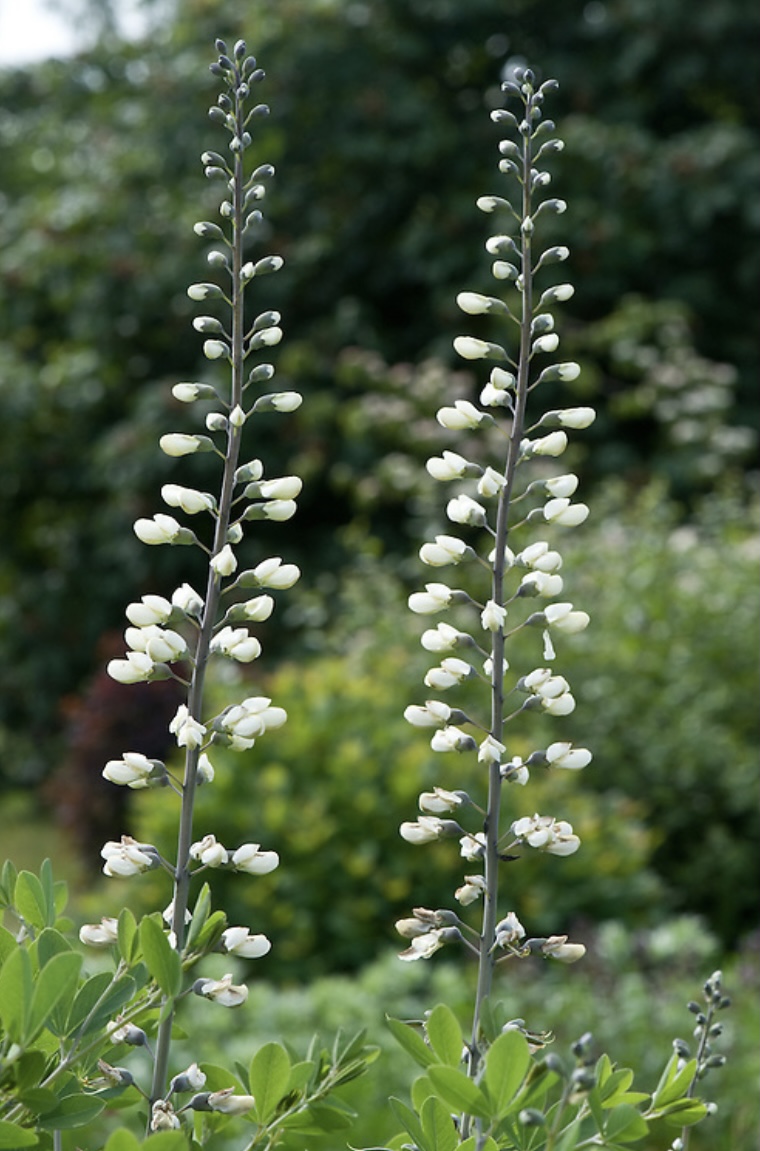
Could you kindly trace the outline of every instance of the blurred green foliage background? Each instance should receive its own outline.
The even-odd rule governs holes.
[[[159,756],[176,699],[170,688],[124,689],[105,680],[101,663],[119,648],[125,603],[190,578],[187,550],[140,548],[130,530],[134,518],[159,510],[158,486],[168,479],[209,486],[208,457],[177,465],[156,450],[159,433],[197,427],[170,395],[174,381],[209,378],[185,285],[203,277],[205,251],[191,224],[216,212],[216,189],[204,182],[198,154],[221,143],[205,112],[215,93],[207,68],[214,38],[244,36],[268,73],[257,160],[276,164],[264,249],[284,255],[287,269],[264,283],[260,305],[282,310],[287,339],[277,357],[279,382],[306,394],[298,415],[265,427],[267,473],[298,471],[307,482],[295,521],[257,532],[242,550],[244,564],[275,552],[304,566],[304,579],[264,641],[263,684],[292,717],[243,767],[220,755],[217,784],[201,794],[200,818],[225,842],[266,836],[288,864],[258,886],[235,880],[222,893],[237,914],[278,936],[278,977],[362,966],[376,945],[378,929],[411,904],[445,898],[460,867],[399,843],[396,830],[424,784],[450,781],[400,714],[421,692],[422,658],[404,594],[423,579],[415,547],[442,515],[423,460],[443,443],[435,408],[477,386],[450,351],[462,323],[453,299],[461,288],[488,289],[487,225],[473,205],[477,195],[502,189],[490,109],[500,104],[499,80],[525,61],[562,84],[550,108],[567,148],[553,168],[556,189],[570,205],[546,241],[569,243],[575,295],[560,317],[564,350],[584,366],[574,399],[597,406],[600,418],[566,460],[581,476],[594,521],[563,543],[571,597],[593,611],[594,628],[560,653],[580,706],[561,735],[592,746],[596,760],[579,787],[548,781],[584,838],[584,853],[557,868],[521,867],[520,888],[536,924],[609,919],[646,927],[678,910],[701,913],[728,948],[756,925],[758,840],[756,751],[757,519],[753,483],[758,148],[756,71],[758,10],[750,0],[613,0],[576,5],[550,0],[250,0],[186,0],[141,43],[120,43],[109,34],[80,58],[3,71],[0,84],[0,782],[7,789],[37,787],[92,869],[101,840],[129,829],[160,838],[169,834],[169,805],[136,803],[99,778],[103,763],[129,747]],[[108,15],[104,4],[88,6],[93,21]]]

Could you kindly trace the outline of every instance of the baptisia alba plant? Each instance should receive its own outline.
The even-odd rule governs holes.
[[[591,763],[593,753],[558,736],[523,758],[512,751],[513,735],[536,711],[558,723],[577,707],[571,685],[560,671],[562,646],[591,623],[588,612],[563,597],[561,533],[584,522],[590,509],[576,498],[578,478],[558,465],[572,435],[593,423],[595,411],[572,401],[572,385],[581,372],[577,363],[561,360],[553,310],[573,295],[572,285],[556,277],[570,255],[568,247],[541,241],[544,222],[565,212],[567,203],[549,193],[551,157],[564,148],[552,121],[543,118],[544,97],[558,86],[552,79],[539,85],[530,70],[503,86],[511,108],[494,111],[491,118],[505,130],[499,167],[511,186],[508,195],[482,196],[476,206],[500,223],[485,243],[499,295],[462,291],[456,301],[476,332],[455,337],[456,353],[475,366],[493,365],[481,382],[478,402],[463,398],[437,411],[438,424],[461,437],[461,450],[446,449],[426,463],[431,477],[452,491],[445,506],[452,529],[423,544],[419,557],[437,576],[408,598],[411,611],[423,617],[441,617],[421,635],[422,646],[437,660],[423,681],[433,695],[406,708],[407,722],[430,733],[430,748],[443,755],[440,785],[419,795],[419,816],[400,825],[402,839],[424,850],[441,841],[452,840],[463,860],[463,878],[448,908],[416,907],[395,925],[407,944],[400,957],[408,962],[426,961],[442,949],[464,951],[478,966],[470,1028],[465,1035],[449,1007],[441,1004],[416,1026],[391,1020],[394,1035],[425,1071],[412,1090],[412,1106],[392,1101],[404,1130],[389,1145],[421,1151],[534,1149],[615,1148],[651,1138],[650,1127],[660,1120],[683,1131],[671,1146],[685,1147],[688,1126],[707,1116],[708,1107],[694,1098],[695,1084],[707,1068],[703,1059],[678,1046],[654,1095],[632,1090],[632,1072],[615,1069],[607,1056],[595,1058],[590,1034],[577,1041],[569,1062],[546,1050],[552,1036],[520,1019],[509,1020],[493,992],[495,969],[544,960],[570,965],[584,958],[585,948],[560,920],[554,935],[531,936],[509,880],[525,852],[541,852],[561,860],[582,848],[570,823],[555,814],[532,810],[529,776],[537,770],[580,772]],[[482,793],[472,795],[456,787],[456,755],[474,756],[482,767]],[[541,398],[548,384],[569,386],[570,405],[542,411]],[[718,973],[705,988],[712,1007],[725,1006]],[[505,330],[503,344],[489,338],[494,320]],[[438,571],[455,568],[455,580],[441,583]]]
[[[129,749],[107,762],[102,775],[113,785],[156,791],[156,798],[177,804],[177,839],[172,859],[127,834],[103,845],[103,874],[127,881],[149,870],[166,872],[166,907],[137,922],[130,909],[81,928],[81,943],[112,955],[114,968],[81,977],[82,959],[65,935],[64,893],[46,864],[39,877],[5,867],[0,895],[17,920],[18,936],[0,927],[0,1022],[0,1147],[60,1146],[61,1130],[93,1122],[105,1105],[120,1108],[166,1148],[204,1145],[237,1116],[246,1119],[235,1141],[238,1147],[261,1148],[346,1123],[350,1108],[328,1098],[334,1087],[360,1074],[374,1055],[360,1037],[337,1040],[329,1052],[313,1044],[306,1058],[295,1063],[283,1046],[272,1042],[258,1049],[248,1067],[221,1068],[203,1063],[202,1036],[191,1042],[194,1058],[188,1067],[174,1065],[177,1005],[189,994],[208,1000],[208,1010],[240,1008],[247,1000],[246,965],[270,952],[271,943],[264,932],[228,923],[222,910],[212,910],[210,887],[196,878],[224,868],[240,873],[240,882],[260,882],[279,865],[278,854],[257,842],[226,845],[194,821],[196,789],[214,782],[213,750],[218,745],[249,753],[262,736],[286,723],[285,711],[264,694],[239,695],[219,712],[209,714],[203,687],[212,659],[251,665],[262,653],[255,629],[275,612],[276,596],[296,584],[300,569],[278,556],[263,555],[253,567],[241,570],[239,547],[252,524],[261,520],[285,521],[294,515],[302,481],[296,476],[269,476],[261,459],[246,455],[250,441],[265,442],[268,421],[294,411],[302,403],[299,393],[271,390],[276,368],[265,359],[282,338],[279,313],[261,309],[259,283],[284,264],[279,255],[248,255],[261,234],[261,204],[273,167],[247,164],[255,125],[269,110],[253,96],[265,74],[240,40],[231,53],[217,40],[218,59],[210,66],[222,89],[209,117],[227,135],[227,150],[202,154],[205,176],[221,185],[220,222],[200,221],[193,230],[207,245],[208,280],[190,285],[187,296],[209,310],[192,321],[210,365],[208,380],[175,384],[174,399],[201,412],[203,432],[167,432],[160,437],[160,450],[173,459],[208,453],[218,460],[218,482],[214,493],[171,481],[160,490],[166,510],[136,521],[133,532],[145,546],[184,546],[201,555],[206,573],[201,591],[185,582],[169,597],[148,593],[126,608],[125,655],[108,663],[109,676],[123,685],[173,678],[186,694],[169,726],[178,754],[166,764]],[[194,970],[211,950],[227,955],[230,970],[218,978]],[[108,1140],[109,1151],[124,1151],[138,1143],[125,1127]],[[189,477],[193,461],[183,461]]]

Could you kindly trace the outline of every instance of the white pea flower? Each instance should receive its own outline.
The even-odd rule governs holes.
[[[534,571],[526,574],[521,581],[520,588],[542,597],[551,598],[561,593],[563,586],[563,578],[557,574],[551,574],[541,571]]]
[[[408,599],[408,605],[411,611],[417,614],[432,614],[445,609],[449,604],[454,593],[447,585],[439,583],[427,583],[425,592],[412,593]]]
[[[456,658],[449,658],[442,661],[441,666],[429,670],[423,679],[426,686],[439,690],[444,690],[460,683],[471,675],[473,670],[470,664],[463,660]]]
[[[233,574],[237,568],[237,560],[229,543],[225,543],[221,549],[210,561],[210,565],[217,574],[223,577],[227,577]]]
[[[506,749],[504,744],[495,739],[492,734],[488,734],[481,743],[478,752],[478,761],[482,763],[501,762],[501,758],[505,753]]]
[[[473,292],[459,292],[456,298],[457,305],[464,312],[471,315],[486,314],[494,309],[503,310],[504,305],[498,300]]]
[[[170,1093],[181,1093],[189,1091],[198,1091],[203,1087],[206,1081],[206,1075],[201,1070],[196,1062],[192,1062],[186,1070],[173,1077],[170,1084]]]
[[[279,412],[289,413],[295,411],[301,406],[303,399],[299,393],[291,391],[272,394],[269,398],[272,408]]]
[[[499,494],[506,482],[506,477],[489,466],[487,466],[477,485],[478,494],[482,497],[489,498]]]
[[[559,856],[567,856],[578,850],[580,843],[579,837],[573,834],[572,826],[568,822],[537,814],[531,817],[523,817],[512,824],[511,831],[517,839],[534,848]]]
[[[464,793],[454,792],[438,787],[434,787],[433,791],[421,793],[418,800],[419,809],[427,815],[440,815],[455,811],[465,802]]]
[[[303,482],[298,476],[292,475],[268,480],[262,480],[257,486],[259,495],[266,499],[279,500],[294,500],[301,493]]]
[[[585,955],[586,949],[584,945],[575,943],[568,943],[566,934],[561,936],[549,936],[541,946],[541,951],[546,957],[568,964],[576,962]]]
[[[568,473],[544,481],[545,490],[553,497],[569,497],[573,495],[578,486],[578,477],[572,473]]]
[[[235,405],[229,415],[229,423],[232,427],[239,428],[245,425],[247,417],[246,413],[240,405]]]
[[[519,565],[548,573],[557,572],[562,565],[562,556],[557,552],[549,549],[547,541],[537,541],[521,551],[515,558],[515,563]]]
[[[225,1114],[243,1114],[255,1107],[255,1098],[250,1095],[235,1095],[235,1087],[229,1087],[209,1094],[206,1101],[211,1110]]]
[[[460,563],[468,550],[465,542],[455,537],[447,535],[436,535],[434,543],[426,543],[420,549],[419,553],[421,561],[429,566],[443,566]]]
[[[447,929],[434,929],[411,939],[409,948],[399,954],[399,958],[405,961],[412,961],[429,958],[444,945],[443,933]]]
[[[190,848],[190,856],[203,865],[209,867],[221,867],[227,864],[229,860],[229,852],[218,842],[213,834],[208,834],[200,840],[193,843]]]
[[[448,720],[451,714],[451,708],[445,703],[434,700],[428,700],[424,706],[410,705],[404,710],[404,717],[412,726],[423,727],[436,727],[444,725]]]
[[[546,760],[549,766],[573,770],[578,770],[587,766],[592,761],[592,754],[587,748],[574,748],[570,742],[554,742],[546,750]]]
[[[505,571],[510,569],[514,565],[515,559],[514,554],[508,546],[505,546],[503,556],[503,563]],[[494,565],[496,561],[496,550],[494,547],[488,555],[488,562],[492,565]]]
[[[150,545],[168,544],[175,542],[183,529],[175,518],[161,513],[156,513],[152,519],[141,518],[136,521],[133,527],[135,534],[141,542]]]
[[[274,598],[268,595],[261,595],[252,598],[241,605],[245,618],[253,622],[262,622],[268,619],[271,615],[274,609]]]
[[[486,842],[485,833],[479,832],[474,834],[468,834],[460,838],[460,854],[466,861],[477,861],[483,858]]]
[[[164,453],[172,457],[179,457],[197,452],[202,444],[202,438],[197,436],[179,433],[173,433],[160,436],[159,445]]]
[[[221,941],[225,951],[243,958],[261,958],[271,950],[271,943],[264,934],[251,934],[246,927],[229,927],[222,932]]]
[[[103,917],[99,924],[84,924],[79,931],[79,939],[85,945],[97,948],[104,948],[112,946],[118,942],[118,919],[110,917]]]
[[[176,736],[178,746],[184,746],[188,748],[197,748],[201,746],[206,732],[206,727],[191,716],[186,705],[182,704],[178,708],[176,715],[169,725],[169,731]]]
[[[488,656],[484,661],[483,666],[483,672],[487,679],[491,680],[493,675],[494,665],[492,657]],[[509,663],[507,659],[504,659],[502,663],[502,669],[505,675],[509,668]]]
[[[416,917],[401,918],[395,922],[395,930],[404,938],[412,939],[427,934],[430,930],[430,922]]]
[[[587,627],[590,621],[589,615],[585,611],[573,610],[572,603],[555,603],[547,606],[543,613],[549,625],[564,633],[573,634],[583,630]]]
[[[565,526],[576,526],[584,522],[589,515],[589,507],[583,503],[572,504],[569,499],[562,497],[551,499],[544,505],[543,514],[547,522]]]
[[[434,479],[445,482],[460,478],[464,475],[470,465],[466,459],[457,453],[448,450],[443,452],[441,457],[431,457],[426,464],[427,471]]]
[[[521,445],[522,455],[533,455],[557,457],[564,452],[568,444],[567,435],[562,431],[556,431],[534,440],[525,439]]]
[[[253,875],[263,875],[268,874],[277,868],[279,864],[279,857],[276,851],[262,851],[259,844],[246,843],[242,845],[232,854],[231,861],[235,870],[240,871]]]
[[[114,659],[108,662],[106,672],[112,679],[124,684],[131,684],[141,682],[146,682],[152,678],[155,670],[155,663],[146,653],[129,651],[124,659]]]
[[[559,347],[559,336],[555,333],[547,333],[534,340],[531,349],[531,354],[540,353],[553,353]]]
[[[205,511],[213,511],[215,504],[215,499],[211,494],[173,484],[162,485],[161,492],[162,498],[167,505],[181,508],[186,514],[193,515]]]
[[[203,352],[206,357],[212,361],[230,355],[230,347],[223,341],[215,339],[207,339],[203,345]]]
[[[450,430],[476,429],[488,414],[478,410],[471,402],[463,400],[457,400],[453,407],[447,406],[438,410],[436,418],[440,425]]]
[[[442,622],[433,629],[428,629],[422,634],[420,642],[424,649],[431,652],[438,652],[451,650],[457,646],[461,638],[465,640],[470,637],[450,625]]]
[[[500,407],[512,408],[512,398],[510,393],[502,389],[495,388],[492,383],[487,383],[480,392],[479,401],[484,407]]]
[[[576,703],[574,698],[570,692],[565,693],[555,697],[542,697],[542,708],[549,714],[555,716],[565,716],[572,713],[575,709]]]
[[[495,929],[495,933],[496,945],[502,948],[518,945],[525,937],[525,929],[514,912],[510,912],[507,916],[496,924]]]
[[[477,901],[484,893],[486,889],[485,879],[482,875],[464,876],[464,884],[455,890],[454,895],[455,899],[463,906],[467,906]]]
[[[518,384],[514,374],[502,368],[495,366],[491,371],[489,381],[493,388],[500,390],[514,390]]]
[[[140,603],[130,603],[126,609],[126,616],[135,627],[143,627],[165,623],[171,614],[172,604],[162,596],[154,595],[143,595]]]
[[[196,994],[209,999],[223,1006],[233,1007],[241,1005],[248,999],[248,988],[244,985],[235,985],[232,981],[232,974],[225,974],[220,980],[208,980],[200,979],[192,986]]]
[[[103,869],[104,874],[110,877],[120,878],[129,877],[154,868],[159,865],[158,853],[153,845],[139,843],[131,837],[126,835],[121,837],[121,841],[108,841],[101,850],[101,855],[105,862]]]
[[[591,425],[594,421],[596,417],[596,413],[594,409],[590,407],[578,407],[574,408],[555,411],[546,414],[545,419],[552,415],[563,426],[578,430],[583,429]]]
[[[171,1103],[166,1100],[160,1099],[155,1101],[152,1105],[150,1128],[151,1132],[159,1132],[179,1129],[181,1126],[180,1118],[177,1116]]]
[[[486,358],[492,354],[493,345],[485,341],[471,337],[465,336],[459,336],[454,339],[453,345],[456,352],[463,358],[469,360],[473,360]]]
[[[440,839],[446,834],[447,826],[452,821],[446,821],[434,816],[423,815],[416,821],[406,821],[401,824],[399,830],[401,837],[407,842],[414,845],[423,845]]]
[[[433,751],[446,752],[456,751],[460,752],[474,749],[476,745],[474,739],[455,726],[449,725],[436,732],[431,739],[431,747]]]
[[[187,616],[199,617],[203,610],[204,602],[201,596],[187,583],[183,583],[180,587],[176,589],[172,596],[172,606]]]
[[[484,629],[492,632],[496,632],[503,628],[507,617],[507,609],[490,599],[481,613],[481,621]]]
[[[446,512],[449,519],[456,523],[477,526],[483,525],[486,521],[486,510],[468,495],[459,495],[448,502]]]
[[[125,633],[125,638],[129,646],[135,650],[145,652],[154,662],[172,663],[184,658],[187,654],[187,645],[183,636],[174,630],[153,625],[142,628],[128,628]]]
[[[198,760],[197,771],[197,779],[199,784],[214,782],[213,781],[215,774],[213,766],[205,753],[201,753]]]
[[[261,655],[261,643],[254,637],[250,636],[246,628],[233,628],[228,626],[223,628],[211,641],[210,650],[240,662],[246,663],[251,662]]]
[[[525,786],[529,780],[529,770],[520,756],[514,756],[509,762],[501,765],[500,774],[504,781],[521,786]]]
[[[152,760],[140,753],[126,752],[120,760],[109,760],[102,771],[103,777],[114,784],[123,785],[136,789],[147,787],[151,776],[156,770],[160,770],[162,766],[158,761]]]
[[[287,589],[294,585],[300,577],[300,569],[294,564],[283,564],[281,557],[272,557],[261,562],[253,569],[253,573],[260,587],[266,587],[278,590]]]

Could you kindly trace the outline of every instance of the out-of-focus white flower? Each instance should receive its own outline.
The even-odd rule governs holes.
[[[152,519],[141,518],[134,523],[134,531],[137,537],[145,544],[152,545],[169,544],[175,542],[183,530],[176,518],[157,512]]]
[[[483,525],[486,521],[486,510],[468,495],[459,495],[448,502],[446,512],[449,519],[456,523],[477,526]]]
[[[438,727],[444,725],[448,720],[451,714],[451,708],[445,703],[435,700],[428,700],[424,706],[416,705],[409,705],[404,712],[404,718],[412,725],[418,727]]]
[[[412,593],[408,599],[408,605],[411,611],[417,614],[432,614],[445,609],[451,601],[453,592],[447,585],[440,583],[427,583],[425,592]]]
[[[129,836],[122,836],[120,841],[108,841],[101,850],[101,855],[105,861],[103,871],[108,877],[121,878],[129,877],[154,868],[160,865],[157,850],[153,845],[140,843]]]
[[[453,407],[447,406],[441,408],[437,413],[436,418],[440,425],[450,430],[476,429],[483,420],[487,418],[487,413],[478,410],[471,402],[463,400],[457,400]]]
[[[592,761],[592,754],[587,748],[575,748],[570,742],[557,742],[550,744],[545,753],[547,764],[553,767],[574,770],[578,770],[587,766]]]
[[[572,826],[568,822],[537,814],[531,817],[523,817],[512,824],[511,831],[517,839],[530,846],[554,855],[565,856],[575,853],[580,845],[580,838],[573,834]]]
[[[176,736],[178,746],[183,746],[193,749],[201,746],[206,732],[206,727],[191,716],[186,705],[182,704],[178,708],[176,715],[169,725],[169,731]]]
[[[126,615],[131,624],[137,627],[143,627],[164,624],[172,613],[172,604],[162,596],[154,595],[143,595],[139,603],[130,603],[126,609]]]
[[[445,482],[460,478],[464,475],[469,466],[469,462],[462,456],[455,452],[446,450],[441,457],[431,457],[426,464],[427,471],[434,479]]]
[[[541,945],[541,950],[545,957],[569,964],[577,961],[585,955],[586,949],[584,945],[575,943],[568,943],[566,934],[561,936],[551,936]]]
[[[525,930],[514,912],[510,912],[506,917],[496,924],[495,929],[495,937],[496,945],[502,948],[518,945],[525,936]]]
[[[215,771],[208,757],[205,753],[201,753],[198,760],[197,770],[198,784],[213,782]]]
[[[136,789],[147,787],[151,776],[156,772],[162,772],[163,765],[157,761],[149,759],[141,753],[125,752],[121,760],[109,760],[102,771],[103,777],[112,783]]]
[[[244,985],[235,985],[232,981],[232,974],[228,973],[218,980],[208,980],[200,979],[192,986],[195,993],[201,996],[212,1000],[222,1006],[234,1007],[243,1004],[248,998],[248,988]]]
[[[464,794],[453,792],[436,786],[432,791],[420,793],[418,802],[420,810],[426,814],[433,815],[440,815],[456,811],[464,802]]]
[[[208,834],[200,840],[193,843],[190,848],[190,856],[203,865],[209,867],[220,867],[226,865],[229,859],[229,852],[218,842],[213,834]]]
[[[97,948],[105,948],[116,944],[118,940],[118,919],[110,917],[103,917],[99,924],[86,924],[81,927],[79,933],[79,939],[85,945]]]
[[[573,604],[564,602],[547,605],[543,613],[549,626],[568,634],[573,634],[584,630],[588,625],[590,621],[589,615],[585,611],[573,610]]]
[[[424,678],[425,685],[437,690],[445,690],[460,683],[474,672],[471,666],[467,661],[452,657],[443,660],[440,667],[429,669]]]
[[[221,721],[221,726],[233,740],[232,746],[242,750],[246,746],[253,746],[253,741],[267,730],[279,728],[288,720],[285,709],[270,705],[272,700],[267,697],[248,697],[239,704],[234,706],[226,711]]]
[[[476,861],[483,858],[486,842],[485,833],[479,832],[474,834],[468,834],[460,838],[460,854],[466,861]]]
[[[228,626],[223,628],[211,641],[210,650],[239,662],[248,663],[259,657],[261,653],[261,643],[254,637],[250,636],[246,628],[235,628]]]
[[[480,875],[464,876],[464,884],[455,890],[454,897],[462,906],[467,906],[475,902],[484,893],[486,886],[484,877]]]
[[[543,515],[547,522],[558,524],[562,526],[576,526],[584,522],[589,515],[589,507],[583,503],[572,504],[567,497],[558,497],[549,500],[544,506]]]
[[[259,844],[247,843],[242,845],[232,854],[231,862],[236,871],[241,871],[253,875],[263,875],[268,874],[277,868],[279,864],[279,857],[276,851],[262,851]]]
[[[449,725],[436,732],[431,739],[431,747],[433,751],[446,752],[457,751],[461,752],[474,749],[476,745],[475,740],[455,726]]]
[[[421,561],[429,566],[445,566],[449,564],[457,564],[463,559],[468,549],[464,541],[450,535],[436,535],[434,543],[425,543],[420,549],[419,553]]]
[[[243,958],[261,958],[271,950],[271,942],[264,934],[251,934],[246,927],[229,927],[222,932],[221,941],[225,951]]]
[[[490,599],[481,613],[481,621],[484,629],[492,632],[496,632],[502,629],[506,620],[507,614],[507,609]]]
[[[227,577],[233,574],[237,568],[237,560],[229,543],[225,543],[219,552],[210,560],[210,565],[217,574],[223,577]]]

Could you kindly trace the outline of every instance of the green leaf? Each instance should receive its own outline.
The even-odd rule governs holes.
[[[36,1145],[39,1141],[37,1136],[33,1131],[4,1120],[0,1120],[0,1148],[10,1151],[16,1151],[16,1149]]]
[[[68,1035],[75,1032],[82,1024],[112,983],[113,975],[107,972],[102,972],[89,977],[78,992],[70,1010],[66,1026]]]
[[[425,1101],[429,1097],[435,1095],[435,1090],[430,1080],[425,1074],[416,1078],[411,1085],[410,1095],[412,1105],[416,1112],[420,1112]]]
[[[310,1104],[307,1110],[309,1114],[321,1131],[329,1132],[349,1129],[353,1124],[355,1113],[351,1108],[336,1097],[334,1097],[328,1101],[323,1100],[318,1103]]]
[[[204,1086],[204,1090],[212,1092],[223,1090],[231,1086],[235,1087],[235,1092],[241,1094],[247,1093],[244,1088],[242,1082],[229,1070],[218,1065],[210,1064],[204,1062],[201,1066],[202,1070],[206,1076],[206,1082]]]
[[[503,1117],[522,1085],[531,1063],[530,1050],[525,1036],[517,1030],[511,1030],[500,1034],[487,1053],[483,1084],[492,1103],[495,1117]]]
[[[666,1066],[653,1096],[652,1105],[657,1110],[681,1098],[689,1088],[696,1072],[696,1059],[689,1061],[679,1072],[678,1067],[679,1059],[675,1052]]]
[[[103,1151],[139,1151],[144,1147],[150,1148],[150,1151],[186,1151],[188,1144],[186,1135],[180,1131],[173,1131],[161,1132],[150,1135],[146,1140],[141,1141],[126,1128],[120,1128],[111,1134]]]
[[[19,945],[14,935],[4,926],[0,925],[0,968],[9,955],[19,947]]]
[[[429,1068],[427,1074],[436,1092],[446,1105],[457,1111],[484,1119],[491,1119],[491,1110],[488,1100],[483,1092],[464,1072],[448,1066],[437,1065]]]
[[[17,878],[15,894],[15,905],[18,913],[25,922],[38,929],[53,925],[55,919],[54,908],[49,909],[45,893],[39,879],[29,871],[21,871]]]
[[[457,1132],[450,1114],[446,1107],[436,1097],[431,1097],[426,1100],[421,1112],[420,1118],[423,1130],[430,1145],[437,1151],[455,1151],[459,1142]]]
[[[611,1111],[605,1123],[604,1134],[607,1139],[617,1141],[622,1143],[633,1142],[646,1136],[649,1130],[648,1125],[636,1108],[629,1104],[620,1104]]]
[[[667,1109],[656,1117],[662,1117],[668,1125],[679,1127],[691,1126],[705,1118],[708,1113],[707,1107],[703,1102],[689,1098],[685,1098],[669,1105]]]
[[[83,957],[72,951],[53,956],[45,966],[41,968],[32,999],[26,1028],[27,1042],[31,1042],[48,1022],[57,1005],[65,1001],[71,1004],[78,980]]]
[[[213,948],[220,938],[227,925],[227,919],[225,913],[221,911],[216,911],[211,913],[199,932],[194,942],[195,950],[207,951]]]
[[[137,1138],[127,1128],[120,1128],[111,1134],[104,1148],[104,1151],[140,1151],[141,1144]]]
[[[139,949],[138,931],[136,918],[129,908],[124,907],[119,914],[117,926],[117,941],[120,956],[124,963],[131,966],[135,962]]]
[[[291,1069],[290,1060],[284,1048],[277,1043],[272,1042],[263,1046],[252,1058],[249,1075],[250,1090],[256,1101],[255,1113],[258,1124],[265,1125],[273,1117],[280,1101],[288,1091]]]
[[[77,1094],[72,1094],[61,1099],[58,1106],[38,1120],[38,1126],[43,1129],[51,1130],[60,1129],[72,1129],[84,1126],[100,1114],[105,1105],[104,1101],[91,1095]]]
[[[20,1092],[36,1087],[45,1076],[48,1063],[48,1058],[44,1052],[35,1048],[24,1053],[14,1062],[14,1071],[16,1087]]]
[[[401,1047],[422,1067],[426,1068],[438,1062],[436,1056],[426,1044],[417,1030],[410,1025],[392,1017],[386,1017],[387,1024],[394,1037]]]
[[[5,907],[12,907],[14,903],[14,899],[15,887],[17,879],[17,870],[11,860],[6,860],[3,865],[0,875],[0,897]]]
[[[389,1097],[389,1104],[396,1117],[411,1137],[414,1143],[420,1151],[428,1151],[429,1146],[418,1115],[402,1101],[394,1097]]]
[[[308,1083],[312,1076],[315,1066],[315,1062],[306,1060],[296,1063],[291,1068],[287,1092],[299,1091]]]
[[[463,1040],[460,1026],[452,1010],[444,1004],[439,1004],[432,1011],[426,1023],[425,1028],[429,1041],[440,1062],[453,1067],[457,1067],[462,1063],[463,1045]]]
[[[197,897],[188,929],[186,940],[186,946],[188,950],[193,950],[199,934],[206,922],[211,910],[211,894],[209,884],[204,882]]]
[[[139,931],[140,944],[147,967],[161,990],[169,998],[176,997],[181,988],[182,978],[181,962],[178,954],[172,947],[165,932],[157,919],[152,917],[144,917],[140,924]]]
[[[556,1146],[556,1151],[573,1151],[577,1146],[581,1133],[581,1119],[575,1119],[561,1135],[558,1140]]]
[[[477,1136],[471,1136],[459,1145],[458,1151],[488,1151],[499,1151],[497,1143],[492,1137],[488,1136],[485,1141],[479,1148]]]
[[[16,950],[9,955],[0,971],[0,1017],[11,1040],[20,1044],[22,1040],[32,994],[31,960],[26,949],[17,945]]]
[[[44,967],[54,956],[63,953],[73,953],[73,947],[62,933],[54,928],[49,927],[42,931],[36,942],[36,952],[40,968]]]

